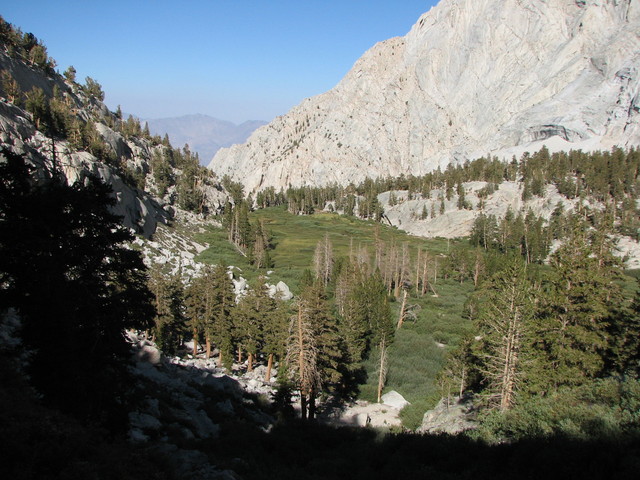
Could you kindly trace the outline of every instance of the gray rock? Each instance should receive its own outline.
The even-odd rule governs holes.
[[[145,362],[154,365],[158,365],[161,363],[162,357],[161,353],[158,348],[152,345],[144,345],[137,349],[134,355],[137,361],[141,362]]]
[[[400,410],[406,406],[410,404],[401,394],[393,390],[381,396],[382,402],[384,404],[397,409]]]
[[[276,294],[279,295],[280,299],[284,301],[287,301],[293,298],[293,295],[290,290],[288,286],[284,282],[280,281],[276,284]]]
[[[467,400],[460,402],[453,398],[448,405],[445,399],[442,399],[435,408],[425,413],[421,426],[417,430],[418,433],[439,433],[456,434],[468,430],[476,428],[477,426],[473,419],[473,406],[472,402]]]
[[[132,427],[141,430],[157,430],[161,428],[161,424],[159,420],[153,416],[145,413],[135,412],[129,412],[129,421]]]
[[[130,441],[134,442],[135,443],[140,443],[145,442],[149,440],[149,436],[145,435],[141,430],[136,428],[133,428],[129,430],[128,434]]]

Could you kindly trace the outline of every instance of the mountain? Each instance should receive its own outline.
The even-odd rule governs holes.
[[[591,150],[640,145],[640,0],[601,1],[597,0],[444,0],[422,16],[407,35],[379,43],[364,54],[336,87],[325,93],[307,100],[255,132],[245,144],[220,150],[208,166],[219,175],[227,174],[244,184],[247,191],[276,187],[357,183],[368,177],[422,174],[489,153],[507,158],[525,151],[536,151],[545,143],[551,151],[575,149]]]
[[[245,142],[254,130],[268,123],[263,121],[247,121],[237,125],[233,123],[202,114],[186,115],[185,116],[145,120],[148,124],[151,134],[163,136],[166,132],[169,136],[171,143],[176,146],[189,145],[191,150],[198,153],[202,164],[208,164],[216,152],[221,148]]]

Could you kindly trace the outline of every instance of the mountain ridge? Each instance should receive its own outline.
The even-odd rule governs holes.
[[[238,124],[207,115],[198,113],[199,114],[189,114],[172,117],[155,118],[141,120],[147,123],[152,134],[163,136],[167,133],[172,144],[179,146],[188,144],[191,150],[199,154],[201,164],[205,165],[209,163],[217,151],[221,148],[245,142],[254,130],[267,123],[261,120],[248,120]]]

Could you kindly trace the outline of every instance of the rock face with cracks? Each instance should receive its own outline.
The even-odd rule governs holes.
[[[640,0],[444,0],[422,16],[407,35],[379,43],[364,54],[336,87],[325,93],[307,100],[254,133],[245,144],[220,150],[208,166],[221,176],[226,174],[245,185],[246,191],[293,186],[359,183],[366,177],[417,175],[490,153],[508,158],[525,150],[536,151],[545,143],[551,151],[575,149],[591,150],[640,145]]]

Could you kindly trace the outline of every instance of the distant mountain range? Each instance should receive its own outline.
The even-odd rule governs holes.
[[[237,125],[231,122],[200,114],[194,114],[177,117],[154,119],[145,119],[149,126],[150,132],[154,135],[161,135],[168,134],[172,145],[180,148],[188,143],[190,150],[199,154],[201,164],[208,165],[216,152],[223,147],[228,147],[234,144],[244,143],[254,130],[268,122],[261,121],[247,121]]]

